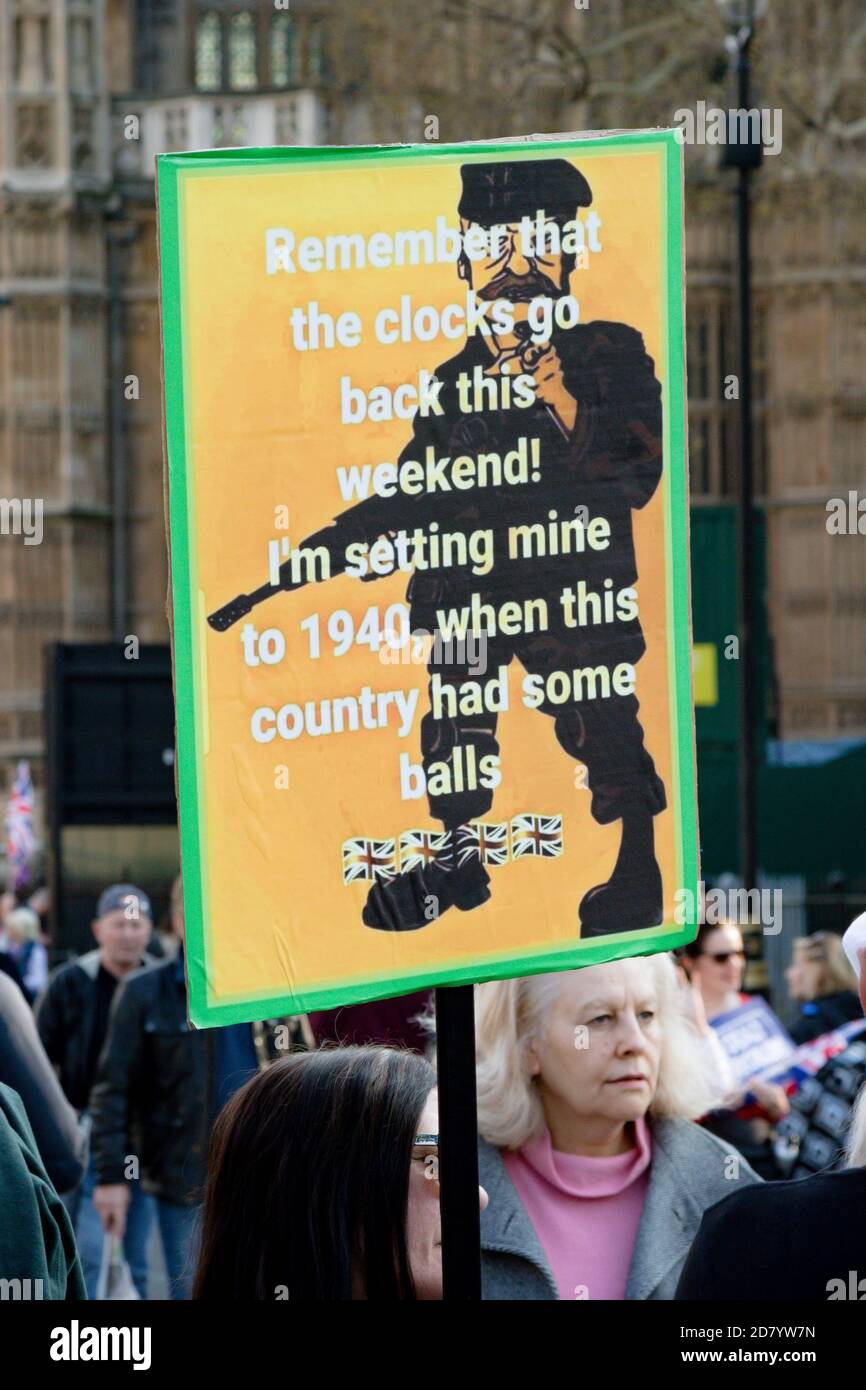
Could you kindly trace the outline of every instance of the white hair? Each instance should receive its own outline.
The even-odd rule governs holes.
[[[549,1016],[563,981],[572,971],[486,983],[476,990],[477,1083],[479,1131],[486,1140],[499,1148],[518,1149],[543,1130],[544,1118],[540,1097],[528,1067],[528,1049],[533,1040],[543,1047]],[[661,1052],[657,1085],[649,1109],[649,1116],[696,1119],[720,1104],[721,1098],[706,1061],[700,1036],[689,1015],[672,960],[668,955],[658,954],[645,958],[655,977],[661,1033]]]
[[[16,932],[27,942],[38,942],[41,926],[38,914],[32,909],[22,906],[15,909],[8,914],[6,920],[6,927]]]

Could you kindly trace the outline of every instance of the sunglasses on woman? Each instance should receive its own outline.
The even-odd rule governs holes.
[[[714,953],[712,952],[702,952],[701,954],[708,957],[716,963],[723,965],[733,958],[745,960],[746,954],[743,949],[738,950]]]

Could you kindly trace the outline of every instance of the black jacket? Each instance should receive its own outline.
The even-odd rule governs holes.
[[[866,1248],[866,1168],[855,1168],[815,1175],[804,1180],[755,1185],[732,1193],[705,1213],[685,1265],[675,1296],[678,1300],[781,1301],[798,1299],[822,1301],[853,1296],[839,1287],[849,1285],[851,1272],[855,1271],[855,1283],[865,1275],[863,1255]],[[860,1291],[855,1298],[866,1294],[866,1278]]]
[[[11,978],[27,1000],[27,996],[19,968],[17,963],[13,957],[6,951],[0,949],[0,972]]]
[[[128,1156],[139,1157],[142,1188],[161,1198],[181,1205],[194,1206],[201,1200],[209,1134],[215,1116],[213,1103],[215,1048],[215,1030],[194,1030],[188,1022],[185,982],[178,961],[171,961],[131,974],[113,1000],[109,1031],[90,1101],[92,1124],[91,1141],[97,1184],[113,1184],[125,1180]],[[281,1019],[251,1025],[260,1068],[277,1058],[276,1030]]]
[[[58,1070],[61,1086],[70,1103],[80,1111],[88,1107],[90,1084],[88,1066],[97,977],[100,965],[100,952],[98,948],[63,966],[53,973],[35,1007],[37,1027],[47,1054]],[[142,958],[143,966],[153,964],[152,958],[146,954]]]
[[[806,1078],[792,1098],[790,1112],[776,1126],[773,1149],[780,1177],[799,1179],[809,1177],[815,1172],[840,1167],[844,1160],[844,1147],[847,1139],[853,1108],[866,1078],[866,1021],[862,1030],[851,1038],[846,1048],[824,1064],[815,1076]]]
[[[798,1045],[809,1042],[846,1024],[861,1018],[862,1010],[858,996],[852,991],[839,991],[801,1004],[799,1018],[790,1030],[792,1038]]]

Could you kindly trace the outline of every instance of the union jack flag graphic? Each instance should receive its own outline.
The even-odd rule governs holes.
[[[435,832],[419,829],[412,829],[401,833],[399,843],[401,873],[417,867],[424,867],[450,846],[450,832]]]
[[[342,850],[344,886],[358,880],[377,881],[387,881],[394,877],[396,870],[396,845],[394,839],[377,840],[362,838],[354,838],[343,842]]]
[[[512,859],[527,856],[550,857],[560,857],[563,853],[562,816],[544,816],[527,813],[513,817],[512,822]]]
[[[33,811],[34,807],[33,786],[28,762],[22,761],[17,764],[16,773],[11,789],[5,818],[6,850],[8,861],[13,870],[13,885],[18,887],[26,880],[30,862],[35,849],[35,837],[33,827]]]
[[[461,830],[458,842],[458,865],[463,866],[471,856],[477,855],[483,865],[490,866],[502,865],[508,862],[508,824],[473,822]]]

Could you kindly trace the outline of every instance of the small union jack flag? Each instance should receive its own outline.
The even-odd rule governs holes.
[[[461,830],[458,845],[458,864],[462,867],[472,856],[477,856],[483,865],[492,866],[505,864],[508,860],[508,824],[473,822]]]
[[[13,870],[13,881],[16,888],[26,881],[29,867],[35,848],[35,838],[33,826],[34,794],[28,761],[22,761],[17,764],[16,773],[11,789],[5,818],[6,850],[8,861]]]
[[[342,848],[344,886],[358,880],[377,881],[387,881],[394,877],[396,870],[396,845],[394,839],[376,840],[361,838],[354,838],[343,842]]]
[[[513,817],[512,823],[512,857],[516,859],[523,856],[557,857],[563,854],[562,820],[561,816],[544,816],[527,813]]]
[[[450,846],[450,832],[435,832],[419,829],[412,829],[401,833],[399,842],[401,873],[417,867],[425,867]]]

